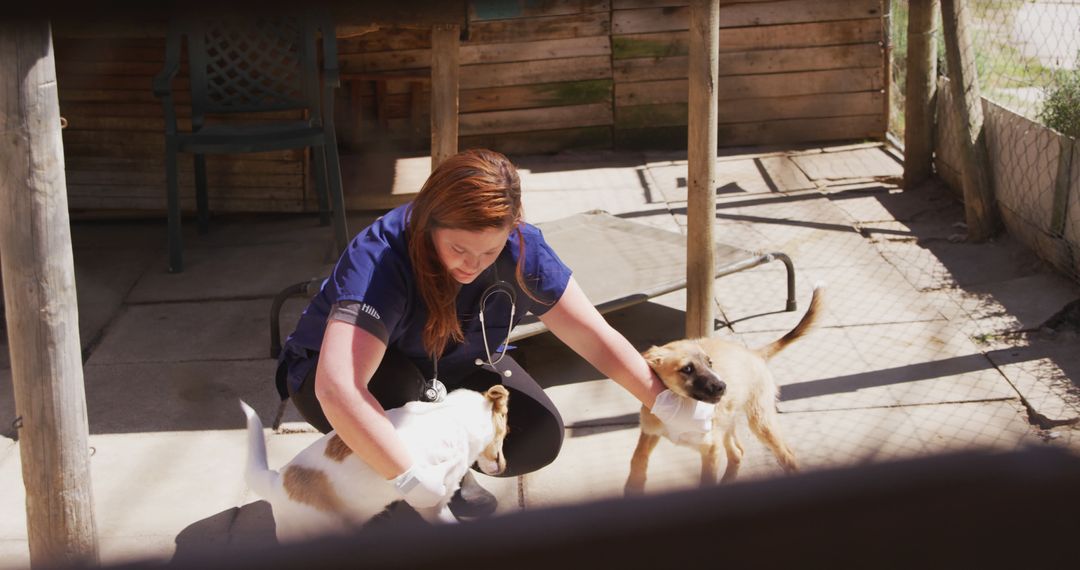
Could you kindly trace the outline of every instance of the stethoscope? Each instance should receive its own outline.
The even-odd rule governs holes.
[[[512,372],[509,368],[501,371],[496,367],[506,355],[508,342],[514,325],[514,319],[516,308],[516,292],[510,284],[499,279],[496,272],[496,281],[486,289],[481,296],[479,304],[479,318],[485,354],[487,358],[486,362],[481,358],[476,358],[474,363],[477,367],[486,365],[492,370],[507,378],[512,377]],[[504,295],[510,302],[510,311],[506,337],[501,345],[496,345],[496,359],[492,355],[486,330],[485,313],[489,302],[498,295]],[[446,386],[438,379],[438,359],[433,359],[433,375],[431,379],[427,380],[422,392],[423,398],[429,402],[441,402],[447,394]]]

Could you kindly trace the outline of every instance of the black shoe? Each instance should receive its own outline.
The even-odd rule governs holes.
[[[495,512],[497,505],[497,500],[494,495],[479,485],[469,470],[462,479],[460,488],[453,496],[449,504],[449,508],[456,518],[460,520],[488,516]]]

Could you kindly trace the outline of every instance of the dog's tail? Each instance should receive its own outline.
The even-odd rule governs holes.
[[[273,495],[279,475],[276,471],[269,469],[268,462],[266,444],[263,433],[263,426],[256,412],[247,404],[241,400],[240,405],[246,417],[248,436],[248,452],[245,479],[249,488],[264,499],[269,499]]]
[[[806,313],[793,329],[779,339],[768,345],[756,349],[757,354],[767,360],[809,332],[819,319],[823,306],[823,296],[824,284],[819,282],[814,287],[809,308]]]

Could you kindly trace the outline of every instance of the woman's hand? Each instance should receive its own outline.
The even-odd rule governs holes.
[[[415,509],[425,509],[434,507],[448,500],[448,489],[445,481],[448,469],[453,464],[449,460],[440,464],[426,465],[419,465],[415,464],[403,473],[392,480],[395,488],[406,502]]]
[[[665,390],[656,397],[655,403],[651,409],[651,413],[663,422],[669,439],[676,443],[695,444],[700,443],[712,429],[715,404],[710,404],[678,395],[670,390]]]

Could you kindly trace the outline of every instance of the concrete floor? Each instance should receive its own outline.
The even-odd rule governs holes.
[[[1080,450],[1079,360],[1075,332],[1007,334],[1036,326],[1080,294],[1078,285],[1054,274],[1008,236],[977,246],[956,238],[963,211],[946,188],[933,184],[902,192],[896,185],[901,168],[894,152],[877,144],[795,150],[733,150],[718,159],[717,238],[744,249],[786,252],[796,264],[799,309],[806,306],[814,282],[827,283],[828,307],[822,327],[775,358],[771,366],[782,388],[781,421],[788,441],[807,471],[970,449],[1014,450],[1026,446],[1056,445]],[[104,563],[221,551],[274,542],[271,509],[247,491],[241,477],[245,445],[237,398],[250,402],[268,424],[277,408],[268,340],[269,299],[284,286],[313,277],[330,261],[330,232],[310,216],[220,216],[205,237],[187,227],[184,274],[166,274],[164,221],[75,222],[73,232],[98,534]],[[637,436],[637,401],[547,334],[518,343],[529,369],[557,403],[568,426],[563,451],[553,465],[514,479],[481,479],[500,499],[501,513],[620,496]],[[670,231],[685,231],[686,157],[671,153],[569,153],[544,157],[518,157],[528,221],[539,223],[595,208]],[[754,346],[771,342],[799,320],[802,312],[784,313],[784,270],[770,264],[717,280],[718,334]],[[0,520],[0,568],[24,567],[29,563],[10,367],[5,348],[0,355]],[[608,315],[609,321],[640,349],[682,336],[685,290]],[[648,487],[653,492],[693,487],[699,466],[696,453],[663,442],[654,454]],[[271,466],[280,465],[318,436],[289,408],[283,430],[268,434]],[[776,461],[743,429],[747,452],[740,479],[772,478],[782,473]],[[287,302],[283,322],[293,323],[305,301]],[[353,214],[350,229],[359,231],[375,214]]]

